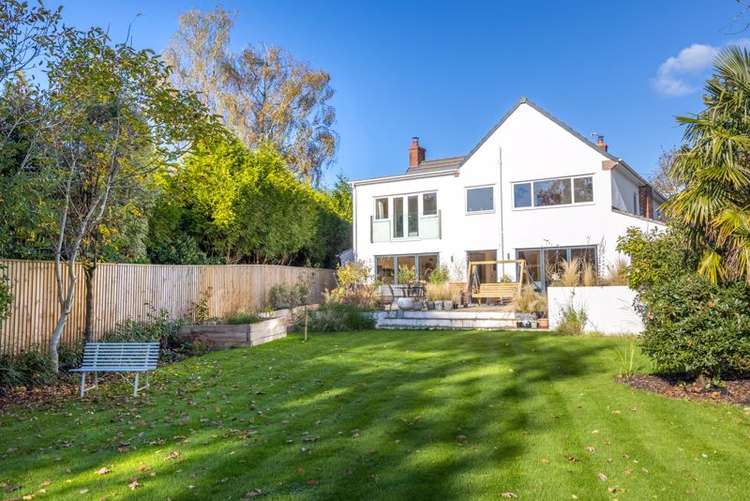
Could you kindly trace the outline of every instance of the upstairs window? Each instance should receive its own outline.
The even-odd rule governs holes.
[[[513,195],[514,193],[514,207],[518,208],[525,207],[531,207],[531,183],[518,183],[514,185]]]
[[[513,185],[513,208],[520,208],[543,207],[562,205],[568,205],[593,202],[593,176],[581,176],[515,183]]]
[[[581,177],[573,179],[574,197],[574,202],[576,203],[593,202],[593,177]]]
[[[388,198],[380,198],[375,200],[375,219],[379,220],[388,219],[389,215],[388,208]]]
[[[545,206],[568,204],[572,203],[571,190],[571,181],[568,177],[567,179],[560,179],[534,182],[534,205],[538,207]]]
[[[427,193],[423,195],[423,216],[437,215],[437,193]]]
[[[492,186],[484,187],[470,188],[466,190],[466,212],[469,213],[488,212],[494,210],[494,190]]]

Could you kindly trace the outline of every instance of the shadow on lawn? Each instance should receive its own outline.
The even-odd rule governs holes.
[[[270,495],[347,499],[368,498],[451,498],[496,495],[502,487],[489,482],[497,470],[512,465],[526,450],[524,435],[541,431],[537,414],[549,411],[547,398],[535,398],[542,386],[606,371],[597,353],[609,346],[601,342],[569,343],[568,339],[530,333],[412,333],[379,331],[370,333],[319,335],[306,346],[290,344],[268,361],[264,355],[247,358],[258,366],[273,362],[284,370],[260,380],[261,369],[239,361],[235,367],[221,367],[215,384],[225,385],[243,375],[252,378],[250,390],[236,395],[224,411],[231,415],[218,425],[189,424],[195,431],[186,445],[164,445],[163,449],[182,448],[184,458],[165,465],[154,478],[144,478],[143,487],[130,493],[134,498],[169,493],[173,499],[225,496],[237,497],[256,488]],[[195,487],[162,484],[184,470],[196,475]],[[202,389],[192,396],[195,408],[216,406],[216,402],[200,396]],[[258,432],[241,439],[236,432],[244,426]],[[71,495],[81,488],[77,482],[58,493]],[[116,453],[97,464],[120,460]],[[251,391],[266,382],[267,391]],[[183,386],[179,380],[166,385]]]

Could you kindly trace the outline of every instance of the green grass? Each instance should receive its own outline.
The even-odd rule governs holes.
[[[578,338],[519,332],[424,332],[374,331],[314,336],[305,344],[296,336],[256,348],[217,352],[160,369],[150,390],[142,398],[132,399],[124,383],[111,384],[90,393],[90,400],[74,400],[44,412],[11,407],[0,414],[0,483],[0,498],[33,494],[35,499],[137,498],[142,499],[237,499],[256,488],[272,499],[500,499],[509,491],[524,499],[745,499],[750,491],[750,419],[740,407],[670,400],[617,384],[613,379],[619,368],[617,350],[626,347],[628,340],[591,337]],[[127,486],[137,477],[139,486],[133,491]],[[104,466],[112,471],[102,476],[95,473]]]

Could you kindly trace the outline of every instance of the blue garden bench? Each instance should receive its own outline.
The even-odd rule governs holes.
[[[142,343],[86,343],[81,367],[70,372],[81,372],[80,394],[82,398],[88,390],[98,386],[98,372],[130,372],[135,373],[133,396],[137,396],[139,389],[149,388],[148,372],[156,369],[159,355],[159,342],[144,342]],[[86,374],[94,372],[94,386],[86,388]],[[146,376],[146,385],[139,388],[139,375],[142,371]]]

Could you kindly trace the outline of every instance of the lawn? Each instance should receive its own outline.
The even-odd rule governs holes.
[[[160,369],[149,392],[133,400],[125,383],[110,384],[79,399],[41,412],[9,407],[0,416],[0,498],[44,498],[237,499],[262,493],[264,499],[502,499],[514,495],[521,499],[747,499],[750,488],[750,418],[740,407],[670,400],[616,383],[617,353],[628,340],[590,337],[574,338],[526,332],[424,332],[378,331],[313,336],[306,344],[297,336],[255,348],[212,353]]]

